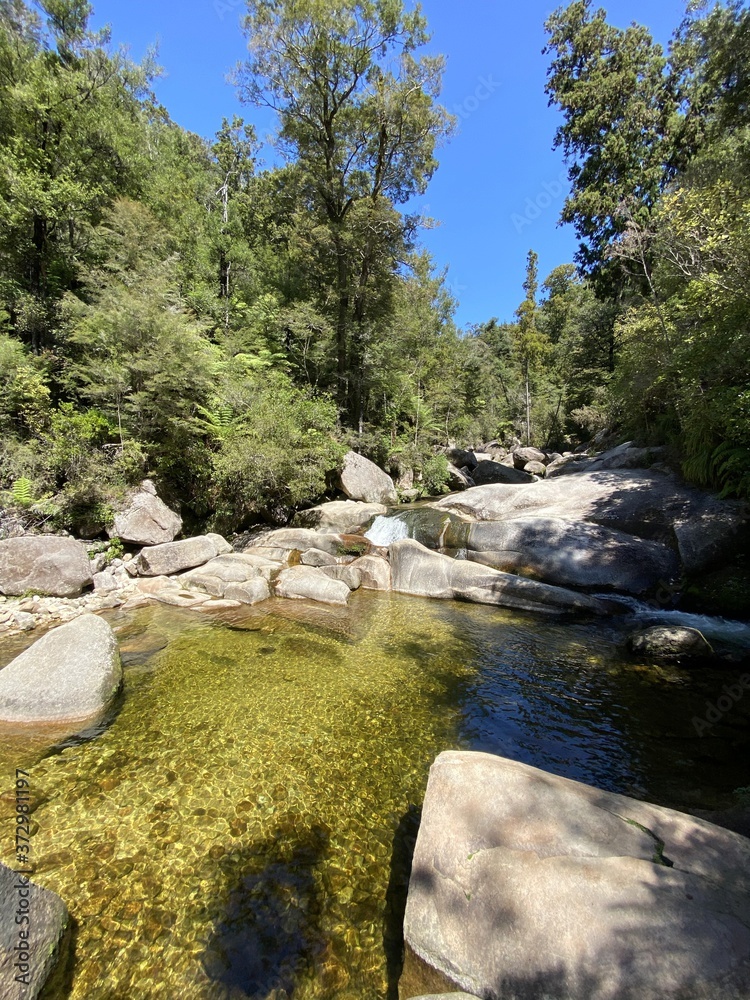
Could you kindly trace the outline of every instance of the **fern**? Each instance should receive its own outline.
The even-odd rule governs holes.
[[[16,505],[24,509],[30,508],[34,504],[34,499],[31,480],[26,477],[21,477],[13,482],[11,489],[11,494]]]

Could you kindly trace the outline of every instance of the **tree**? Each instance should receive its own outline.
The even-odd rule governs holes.
[[[362,361],[361,345],[373,307],[371,299],[374,278],[383,260],[392,279],[413,230],[413,220],[395,219],[391,208],[424,191],[437,166],[436,143],[450,132],[450,117],[437,103],[444,59],[413,54],[427,39],[425,22],[419,7],[407,13],[401,0],[250,0],[245,24],[251,57],[239,77],[243,99],[275,109],[280,119],[279,143],[283,152],[297,162],[309,211],[323,229],[316,235],[324,248],[323,258],[332,261],[332,273],[321,275],[333,290],[332,317],[336,333],[336,389],[340,404],[351,416],[360,417],[361,400],[355,399]]]
[[[46,16],[46,24],[19,0],[3,0],[0,10],[0,196],[5,210],[0,214],[0,267],[7,277],[1,288],[14,329],[38,352],[49,344],[55,306],[64,290],[75,282],[90,231],[114,196],[136,189],[140,128],[137,98],[148,81],[150,69],[133,66],[121,57],[106,53],[107,32],[93,34],[87,28],[91,6],[82,0],[53,0],[39,5]]]
[[[645,28],[634,24],[623,31],[607,23],[605,10],[592,11],[591,0],[575,0],[566,8],[557,10],[545,23],[549,38],[545,52],[553,55],[546,88],[551,103],[559,107],[565,119],[555,135],[555,147],[561,147],[568,162],[572,190],[562,212],[562,221],[573,223],[582,242],[577,259],[584,269],[599,275],[606,266],[608,246],[626,228],[627,220],[622,217],[621,207],[626,201],[640,226],[649,220],[661,191],[674,173],[676,157],[675,137],[681,121],[678,89],[663,52]]]
[[[532,374],[538,366],[549,348],[549,341],[537,325],[538,256],[533,250],[528,253],[526,276],[523,286],[527,296],[517,311],[518,323],[515,332],[516,348],[521,364],[525,389],[525,412],[526,444],[531,445],[531,384]]]

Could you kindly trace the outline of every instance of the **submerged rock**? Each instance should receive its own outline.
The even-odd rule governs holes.
[[[691,816],[599,790],[510,760],[481,753],[441,753],[431,769],[413,861],[404,926],[407,954],[399,995],[409,998],[427,989],[468,990],[476,996],[520,1000],[543,996],[551,1000],[739,1000],[750,992],[750,840]]]
[[[699,630],[693,628],[672,626],[656,626],[635,633],[629,637],[628,644],[635,654],[665,661],[676,661],[684,659],[711,659],[715,657],[714,650]]]
[[[344,457],[343,467],[339,478],[341,489],[350,499],[380,504],[395,504],[399,501],[395,486],[390,476],[368,459],[350,450]]]
[[[0,863],[0,983],[4,1000],[34,1000],[39,996],[61,956],[69,923],[68,909],[62,899],[54,893],[31,882],[27,875],[20,875]]]
[[[0,541],[0,593],[10,596],[19,596],[30,590],[56,597],[70,598],[79,596],[85,588],[92,584],[91,566],[87,551],[82,543],[70,537],[46,536],[23,536]]]
[[[105,620],[91,614],[83,615],[47,633],[0,671],[0,721],[15,723],[58,722],[86,720],[100,715],[108,705],[122,684],[122,672],[118,645],[114,632]]]
[[[590,596],[509,574],[468,561],[454,559],[430,550],[413,540],[406,539],[393,543],[390,547],[393,589],[402,593],[444,599],[459,599],[546,613],[560,613],[576,611],[605,614],[609,609],[606,603]]]

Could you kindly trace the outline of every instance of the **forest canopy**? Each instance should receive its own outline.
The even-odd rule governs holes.
[[[252,0],[247,5],[248,58],[235,80],[244,101],[276,111],[281,165],[259,170],[257,135],[241,118],[220,119],[210,141],[177,126],[151,90],[159,70],[152,57],[137,65],[90,26],[91,7],[81,0],[0,0],[0,484],[3,501],[54,527],[97,533],[123,491],[149,474],[190,521],[232,531],[262,518],[280,522],[325,494],[345,451],[352,446],[400,477],[415,473],[427,492],[442,488],[447,470],[435,457],[444,446],[519,441],[550,449],[572,448],[605,429],[670,448],[689,479],[742,495],[750,495],[750,406],[749,351],[750,201],[750,13],[742,2],[691,9],[665,53],[644,27],[616,28],[586,0],[557,10],[548,21],[549,101],[561,111],[556,141],[568,161],[571,190],[562,215],[581,238],[578,259],[541,279],[532,247],[516,317],[457,330],[447,281],[420,244],[420,217],[408,211],[409,199],[425,191],[455,123],[439,102],[444,58],[424,53],[429,30],[422,12],[397,0]]]

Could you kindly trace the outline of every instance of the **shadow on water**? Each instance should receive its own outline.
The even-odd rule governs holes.
[[[232,998],[246,997],[250,1000],[263,1000],[270,995],[279,998],[293,997],[298,976],[325,950],[320,925],[321,905],[313,873],[326,852],[329,834],[322,826],[315,826],[305,831],[295,832],[291,818],[289,824],[280,826],[272,837],[224,857],[220,866],[228,876],[228,891],[222,916],[217,920],[201,961],[205,974],[211,981],[224,987]]]
[[[421,816],[421,809],[412,804],[400,820],[394,835],[384,917],[383,942],[386,959],[388,990],[386,1000],[398,1000],[398,985],[403,966],[404,956],[404,944],[403,925],[413,857]]]

